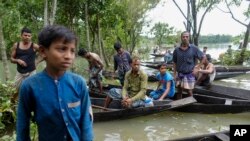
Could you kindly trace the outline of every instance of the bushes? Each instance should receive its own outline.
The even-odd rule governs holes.
[[[241,59],[240,61],[241,57],[242,59],[241,52],[240,50],[235,50],[237,51],[232,51],[232,54],[230,54],[226,53],[219,57],[219,60],[223,63],[221,64],[230,65],[242,65],[241,63]],[[250,59],[250,51],[246,50],[243,55],[244,55],[244,61],[249,61]]]
[[[15,110],[16,104],[12,103],[11,101],[12,97],[16,91],[14,87],[13,88],[13,83],[11,82],[4,83],[0,82],[0,115],[0,131],[4,129],[7,124],[11,124],[11,123],[15,122],[16,117]]]

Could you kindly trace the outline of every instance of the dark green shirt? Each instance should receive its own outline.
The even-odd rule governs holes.
[[[125,76],[124,87],[123,85],[122,94],[123,98],[127,96],[131,98],[132,100],[133,101],[141,99],[144,99],[146,94],[147,86],[148,77],[146,73],[141,70],[136,74],[132,74],[132,70],[131,70],[127,72]]]

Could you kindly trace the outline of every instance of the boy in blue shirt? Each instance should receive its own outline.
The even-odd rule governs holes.
[[[33,118],[38,128],[38,141],[89,141],[93,140],[93,115],[88,91],[85,80],[80,76],[66,71],[73,63],[75,56],[75,49],[77,42],[76,36],[68,29],[62,26],[46,26],[40,33],[38,37],[40,48],[40,54],[46,62],[46,67],[43,71],[24,80],[20,88],[17,118],[17,141],[30,141],[30,122]]]
[[[159,69],[159,73],[157,73],[156,77],[159,81],[157,88],[157,90],[155,90],[150,93],[150,97],[151,97],[155,100],[162,100],[166,98],[173,98],[173,97],[175,94],[175,85],[172,75],[168,72],[167,71],[167,65],[168,64],[164,63],[162,64],[161,64]]]

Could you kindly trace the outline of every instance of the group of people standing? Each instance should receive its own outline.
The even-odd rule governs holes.
[[[14,44],[11,56],[11,62],[17,64],[17,68],[16,81],[15,85],[18,90],[19,97],[17,115],[17,141],[23,141],[30,140],[30,136],[29,132],[30,126],[30,121],[35,121],[38,126],[39,141],[57,140],[74,141],[89,140],[93,140],[93,116],[89,93],[85,79],[81,76],[67,71],[71,66],[75,58],[77,39],[75,34],[70,30],[63,26],[54,25],[44,27],[38,35],[38,45],[31,42],[31,31],[27,28],[22,29],[21,34],[22,41]],[[113,88],[107,96],[104,107],[108,107],[109,103],[114,99],[120,99],[123,106],[127,108],[142,106],[153,106],[152,100],[162,100],[166,98],[173,98],[175,95],[175,87],[177,87],[177,99],[181,98],[184,90],[191,96],[195,84],[201,83],[194,77],[199,73],[209,74],[212,70],[212,66],[208,62],[209,58],[205,55],[196,47],[189,43],[189,33],[184,31],[181,35],[182,42],[179,47],[175,48],[173,55],[173,76],[168,72],[166,62],[160,65],[158,74],[156,76],[159,81],[157,89],[151,92],[148,97],[146,94],[148,78],[147,74],[140,68],[141,59],[137,57],[133,57],[124,49],[119,41],[114,44],[114,49],[118,52],[114,56],[114,72],[118,72],[119,80],[123,89],[117,89]],[[95,81],[94,86],[98,86],[102,94],[101,72],[104,66],[100,57],[96,53],[89,52],[84,49],[79,49],[78,55],[88,60],[89,64],[90,78]],[[35,60],[37,51],[39,51],[42,60],[46,61],[46,66],[44,70],[38,73],[35,72],[36,68]],[[196,65],[196,59],[200,60],[200,64]]]

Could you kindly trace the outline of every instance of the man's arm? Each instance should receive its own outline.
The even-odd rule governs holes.
[[[176,48],[173,53],[173,73],[174,79],[176,82],[177,74],[176,66],[177,60],[177,53]]]
[[[34,43],[33,44],[34,51],[39,52],[39,45]]]
[[[214,65],[212,64],[211,64],[205,69],[207,70],[199,70],[198,72],[206,74],[210,74],[213,73],[214,69]]]
[[[102,70],[104,66],[102,62],[98,59],[94,58],[97,64],[100,66],[97,72],[96,71],[96,75]]]
[[[122,89],[122,99],[127,99],[128,97],[128,90],[127,92],[128,86],[128,73],[125,74],[125,75],[123,88]]]
[[[114,56],[114,73],[116,71],[118,66],[116,60],[116,56]]]
[[[16,53],[17,43],[15,43],[12,48],[11,57],[11,63],[16,63],[14,64],[18,63],[18,59],[16,59]]]

